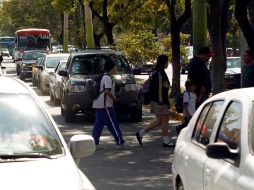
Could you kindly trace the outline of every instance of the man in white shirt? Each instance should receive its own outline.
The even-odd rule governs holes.
[[[114,101],[116,101],[116,98],[114,94],[115,92],[115,86],[114,82],[112,78],[112,75],[114,75],[116,71],[116,66],[114,62],[110,60],[105,61],[104,70],[105,72],[101,80],[100,85],[100,92],[101,92],[98,98],[94,100],[93,105],[93,107],[96,111],[96,119],[94,124],[92,136],[93,136],[96,145],[99,145],[99,141],[102,131],[103,127],[106,125],[111,133],[113,135],[116,142],[117,146],[122,146],[125,144],[125,140],[123,140],[122,134],[116,115],[113,105]]]

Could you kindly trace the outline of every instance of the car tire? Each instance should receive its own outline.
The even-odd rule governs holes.
[[[71,107],[68,102],[65,102],[65,108],[64,112],[65,110],[64,117],[66,123],[67,121],[67,123],[75,121],[76,117],[75,113],[71,110]]]
[[[184,187],[182,181],[180,180],[177,185],[177,190],[184,190]]]
[[[130,113],[131,121],[136,122],[140,122],[142,119],[142,108],[136,108],[136,109],[131,111]]]

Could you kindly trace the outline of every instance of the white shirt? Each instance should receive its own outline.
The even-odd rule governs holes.
[[[186,92],[188,91],[184,92],[183,97],[183,104],[186,103],[188,103],[188,110],[191,116],[193,116],[194,112],[195,114],[196,108],[196,101],[197,97],[195,93],[191,92]],[[183,111],[183,116],[185,117],[187,115],[185,109]]]
[[[94,100],[93,104],[93,108],[98,108],[113,107],[113,101],[110,97],[106,95],[105,90],[106,89],[110,89],[113,95],[114,95],[115,91],[115,84],[111,76],[105,74],[102,78],[101,80],[100,87],[100,92],[103,91],[96,100]]]

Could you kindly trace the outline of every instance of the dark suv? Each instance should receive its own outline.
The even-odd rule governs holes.
[[[104,63],[109,59],[113,60],[116,63],[117,71],[116,75],[114,75],[115,87],[115,94],[118,100],[115,104],[116,113],[130,114],[131,120],[136,122],[141,121],[142,117],[142,105],[141,101],[138,96],[138,90],[139,90],[134,77],[131,73],[131,70],[127,61],[125,57],[119,52],[114,50],[106,49],[91,49],[85,50],[76,53],[71,54],[67,62],[65,71],[60,71],[59,75],[63,76],[62,80],[61,99],[61,113],[64,117],[66,122],[71,122],[75,120],[76,113],[83,113],[87,115],[93,115],[92,103],[93,105],[93,99],[91,95],[92,90],[92,86],[94,79],[103,73]]]

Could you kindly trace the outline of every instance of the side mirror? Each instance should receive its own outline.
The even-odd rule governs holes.
[[[2,66],[1,69],[6,69],[6,66]]]
[[[42,72],[43,70],[43,66],[39,65],[38,66],[34,66],[37,68],[41,70]]]
[[[236,150],[231,150],[227,144],[223,143],[213,143],[215,144],[211,144],[207,145],[206,149],[206,153],[208,157],[216,159],[235,159],[237,157],[238,153],[238,151]]]
[[[22,61],[22,58],[17,58],[16,61]]]
[[[68,72],[64,70],[60,70],[62,71],[59,71],[59,75],[64,77],[68,77]]]
[[[79,162],[80,158],[92,155],[95,151],[95,145],[94,140],[91,136],[87,135],[75,135],[71,137],[69,144],[69,148],[72,155],[77,165],[79,165]]]

